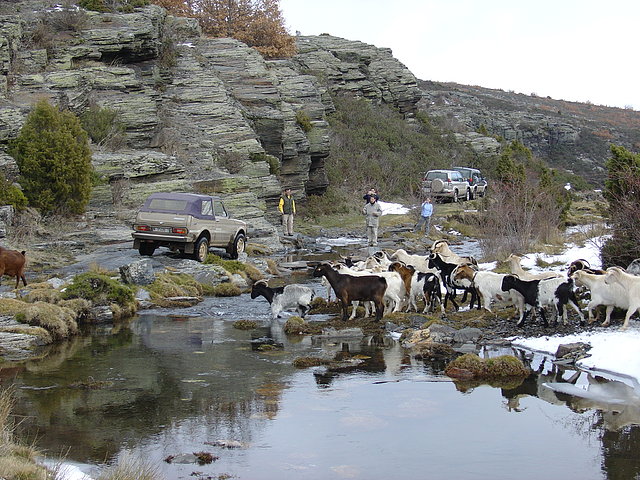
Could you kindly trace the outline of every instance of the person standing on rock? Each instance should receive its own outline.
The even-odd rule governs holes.
[[[368,243],[369,246],[377,246],[377,239],[379,222],[379,218],[382,214],[382,210],[377,200],[377,196],[371,195],[369,198],[368,203],[363,207],[362,212],[366,217],[366,228]]]
[[[421,206],[421,214],[420,218],[415,226],[413,232],[419,232],[424,225],[424,230],[425,236],[428,236],[430,231],[430,223],[433,212],[433,205],[431,202],[431,198],[427,197],[424,201]]]
[[[293,198],[291,188],[286,187],[280,199],[278,208],[282,216],[283,234],[286,236],[293,236],[293,222],[296,211],[295,201]]]

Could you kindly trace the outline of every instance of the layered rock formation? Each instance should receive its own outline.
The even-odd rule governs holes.
[[[606,175],[605,162],[610,155],[609,144],[614,143],[636,152],[640,146],[640,113],[630,110],[577,103],[472,86],[421,81],[420,85],[423,95],[419,103],[419,109],[436,118],[440,118],[444,126],[468,137],[471,132],[482,130],[509,141],[518,140],[531,149],[535,155],[546,160],[551,166],[564,168],[591,181],[595,185],[601,185]],[[491,138],[472,132],[471,146],[478,151],[491,152]]]
[[[195,20],[168,16],[162,8],[153,5],[129,14],[104,14],[83,11],[47,10],[44,2],[30,2],[12,10],[5,4],[0,17],[0,150],[17,134],[35,100],[44,97],[79,114],[94,105],[119,111],[119,119],[124,125],[124,139],[117,148],[94,147],[93,164],[105,182],[94,189],[89,212],[96,218],[131,221],[138,205],[152,191],[191,191],[222,194],[234,215],[249,222],[253,231],[275,236],[276,204],[282,187],[291,187],[302,204],[308,194],[322,194],[328,185],[323,163],[330,153],[327,115],[333,111],[331,95],[342,92],[393,105],[410,117],[421,95],[414,76],[385,49],[329,36],[297,38],[299,53],[291,59],[266,61],[253,49],[235,40],[203,37]],[[61,31],[43,19],[67,14],[66,22],[76,21],[75,29]],[[33,40],[35,31],[43,25],[53,28],[51,44],[43,45]],[[18,173],[11,159],[0,151],[0,169],[13,180]]]

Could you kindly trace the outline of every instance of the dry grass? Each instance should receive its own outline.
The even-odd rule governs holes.
[[[117,463],[110,466],[103,470],[95,480],[158,480],[162,478],[157,468],[144,459],[134,457],[131,455],[125,455],[118,459]]]
[[[14,393],[12,388],[0,390],[0,477],[7,479],[54,480],[56,474],[49,471],[44,467],[36,463],[35,458],[39,453],[34,447],[22,445],[16,441],[14,433],[15,425],[12,415],[12,411],[14,407]]]

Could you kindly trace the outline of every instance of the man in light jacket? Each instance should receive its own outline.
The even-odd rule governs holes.
[[[369,246],[377,246],[377,239],[379,222],[379,218],[382,214],[382,210],[375,196],[370,196],[367,204],[363,207],[362,212],[366,217],[366,229]]]
[[[286,236],[293,236],[293,221],[296,210],[295,201],[292,196],[291,188],[286,188],[280,198],[278,208],[282,216],[283,234]]]

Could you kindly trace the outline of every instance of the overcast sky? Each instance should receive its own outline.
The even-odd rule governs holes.
[[[290,33],[300,31],[302,35],[328,34],[392,49],[394,55],[419,79],[474,85],[568,100],[620,107],[632,106],[636,110],[640,110],[639,46],[640,0],[392,0],[280,0],[280,6]]]

